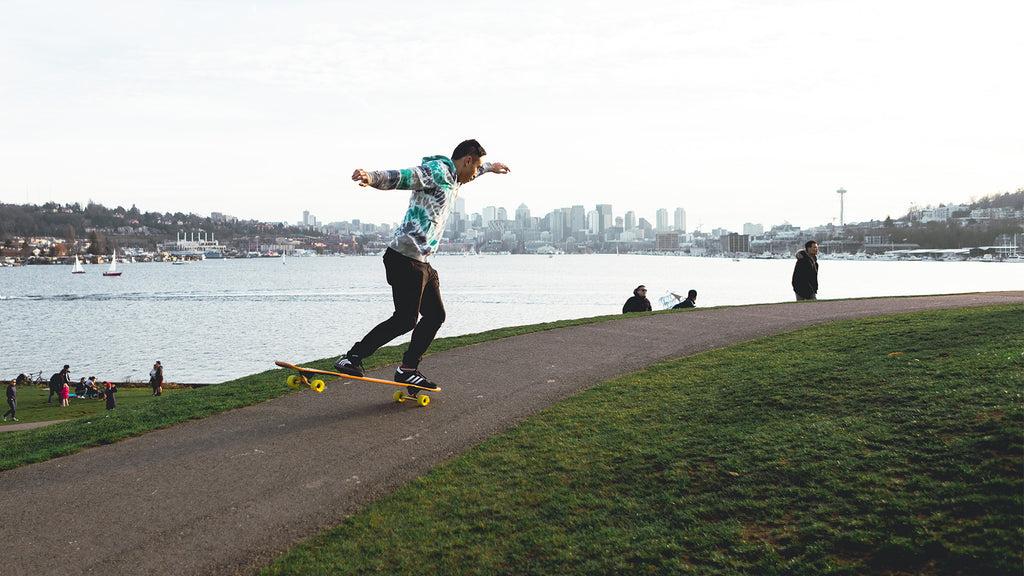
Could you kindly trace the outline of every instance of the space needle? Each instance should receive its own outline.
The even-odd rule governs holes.
[[[840,227],[845,227],[844,214],[844,199],[847,192],[845,189],[841,188],[836,191],[840,196]]]

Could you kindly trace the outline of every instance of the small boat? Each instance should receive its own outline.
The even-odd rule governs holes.
[[[103,276],[119,276],[123,273],[116,271],[116,250],[112,254],[110,266],[109,266],[108,270],[103,273]]]
[[[75,262],[72,270],[72,274],[83,274],[85,273],[84,269],[79,260],[78,256],[76,254],[75,258]]]

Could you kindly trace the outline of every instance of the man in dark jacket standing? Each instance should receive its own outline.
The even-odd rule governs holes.
[[[804,248],[795,254],[796,262],[792,278],[792,285],[797,301],[806,300],[815,300],[818,287],[818,265],[817,260],[818,246],[815,240],[811,240],[805,243]]]

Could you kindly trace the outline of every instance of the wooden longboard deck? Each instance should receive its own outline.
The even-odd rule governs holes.
[[[402,387],[411,387],[429,391],[440,391],[440,388],[430,388],[397,382],[373,378],[355,376],[341,373],[305,367],[298,366],[285,362],[275,360],[275,364],[280,367],[296,370],[302,373],[308,373],[325,375],[355,380],[366,381]]]

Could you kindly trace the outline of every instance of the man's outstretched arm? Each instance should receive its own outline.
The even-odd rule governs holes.
[[[434,176],[429,166],[419,166],[411,168],[396,170],[368,171],[361,169],[356,169],[351,178],[361,186],[368,186],[384,190],[400,189],[405,190],[419,190],[436,187]]]

